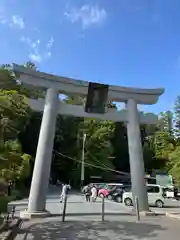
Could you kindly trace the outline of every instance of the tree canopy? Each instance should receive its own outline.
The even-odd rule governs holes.
[[[94,119],[85,119],[59,115],[57,119],[56,130],[56,135],[54,141],[54,147],[51,172],[51,176],[55,182],[58,178],[65,181],[70,180],[76,185],[80,180],[81,163],[83,136],[86,133],[85,150],[85,177],[101,175],[106,178],[114,173],[123,172],[128,174],[130,171],[129,163],[128,144],[126,124],[119,122],[115,123],[111,121],[101,121]],[[22,181],[27,177],[31,178],[42,117],[42,113],[38,113],[31,110],[28,104],[27,98],[36,98],[45,96],[45,89],[26,88],[16,77],[10,64],[5,64],[0,67],[0,178],[7,180]],[[157,125],[141,125],[141,134],[144,158],[146,172],[150,173],[158,169],[171,173],[177,184],[180,184],[180,95],[175,101],[174,111],[168,111],[159,113],[159,121]],[[86,99],[79,96],[76,97],[68,96],[60,100],[70,104],[85,104]],[[29,68],[37,69],[34,63],[28,62],[22,66]],[[110,102],[107,107],[116,108],[116,104]]]

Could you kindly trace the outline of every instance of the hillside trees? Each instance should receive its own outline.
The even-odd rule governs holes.
[[[56,135],[54,141],[54,147],[52,163],[52,175],[55,179],[60,178],[66,181],[71,180],[78,182],[80,179],[83,134],[86,134],[85,149],[85,176],[88,177],[92,175],[101,175],[105,178],[114,170],[128,172],[130,171],[129,165],[128,144],[126,125],[125,123],[116,123],[109,121],[101,121],[89,118],[85,119],[59,115],[57,119],[56,130]],[[32,170],[29,165],[35,157],[40,127],[41,123],[42,113],[34,112],[29,108],[27,98],[37,98],[45,96],[45,89],[25,88],[14,73],[11,65],[2,65],[0,69],[0,166],[0,175],[7,179],[14,179],[18,180],[28,175]],[[175,103],[174,112],[167,109],[167,111],[159,114],[159,121],[157,125],[141,125],[141,134],[145,166],[146,171],[150,172],[156,169],[161,169],[173,174],[176,182],[180,182],[180,168],[179,164],[180,160],[179,150],[180,144],[180,97],[178,97]],[[69,104],[84,105],[86,99],[79,96],[68,96],[60,100]],[[36,66],[31,61],[24,64],[24,66],[36,70]],[[114,103],[110,101],[109,107],[117,108]]]

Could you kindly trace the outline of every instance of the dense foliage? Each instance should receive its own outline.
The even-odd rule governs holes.
[[[56,136],[54,142],[54,149],[52,163],[51,175],[54,182],[59,178],[65,181],[70,180],[74,184],[78,184],[80,180],[81,161],[83,136],[86,133],[85,150],[85,177],[100,175],[106,178],[116,172],[122,171],[128,174],[129,170],[129,162],[126,125],[123,123],[114,123],[110,121],[100,121],[93,119],[88,119],[76,118],[68,116],[58,116],[56,127]],[[6,181],[11,180],[18,182],[23,182],[27,177],[31,177],[33,165],[35,157],[38,138],[42,115],[42,113],[34,112],[29,108],[27,98],[29,97],[33,98],[44,97],[45,93],[44,89],[27,88],[21,84],[9,65],[2,65],[0,69],[0,177]],[[146,172],[150,173],[155,169],[160,169],[171,173],[178,184],[180,183],[180,96],[178,96],[175,104],[174,111],[169,111],[159,114],[159,123],[155,126],[141,126],[141,131],[144,159]],[[61,100],[71,104],[84,104],[86,100],[80,97],[68,97]],[[32,63],[28,62],[23,66],[36,69],[36,66]],[[117,107],[112,103],[108,103],[111,108]]]

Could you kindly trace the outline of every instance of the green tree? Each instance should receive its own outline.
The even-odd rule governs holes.
[[[62,180],[67,181],[71,178],[72,178],[71,173],[71,172],[76,170],[76,162],[71,159],[72,158],[78,159],[79,155],[80,148],[78,140],[79,128],[79,122],[83,120],[82,119],[68,116],[61,116],[59,115],[57,119],[56,128],[56,134],[54,142],[54,155],[52,165],[52,177],[55,178],[54,181],[59,175]],[[67,156],[71,158],[64,157]]]
[[[21,180],[25,179],[29,174],[29,167],[30,155],[24,154],[22,152],[20,143],[16,140],[8,140],[10,141],[6,141],[4,145],[4,150],[2,154],[1,152],[1,155],[4,159],[5,160],[3,166],[0,170],[0,177],[2,177],[7,180],[6,181],[10,180],[14,181]]]
[[[127,172],[131,171],[130,170],[129,160],[128,147],[128,142],[127,133],[126,124],[119,122],[117,122],[113,124],[115,127],[113,136],[111,142],[112,142],[113,150],[114,148],[113,155],[114,156],[113,163],[114,165],[116,170]]]
[[[113,138],[114,130],[115,130],[114,123],[110,121],[99,121],[92,119],[85,119],[83,123],[79,124],[81,125],[80,131],[81,129],[82,133],[86,133],[85,152],[85,161],[88,163],[98,165],[102,167],[113,169],[114,168],[113,163],[113,155],[112,157],[113,152],[113,148],[111,142],[112,136]],[[93,167],[89,167],[90,171]]]
[[[4,141],[8,139],[9,138],[16,137],[20,130],[24,128],[28,121],[30,112],[30,109],[27,103],[27,99],[16,91],[12,91],[0,90],[0,149],[4,148],[3,147]]]
[[[173,112],[171,111],[165,111],[167,112],[162,112],[158,115],[160,115],[159,124],[161,131],[167,132],[170,134],[168,135],[173,135]]]
[[[86,168],[86,177],[92,175],[108,175],[112,169],[128,172],[130,171],[129,166],[128,141],[127,136],[126,124],[122,123],[114,123],[110,121],[100,121],[93,119],[89,119],[77,118],[69,116],[57,116],[56,135],[54,142],[54,148],[52,164],[52,172],[56,179],[58,175],[65,179],[77,179],[79,182],[82,150],[82,137],[85,132],[87,136],[85,146],[85,156]],[[42,113],[32,112],[29,108],[27,98],[34,98],[45,97],[46,90],[42,88],[27,87],[20,82],[13,71],[12,66],[8,64],[5,64],[0,67],[0,145],[0,164],[4,171],[4,175],[8,176],[13,174],[12,168],[12,163],[21,166],[27,162],[22,160],[23,152],[25,152],[35,157],[42,115]],[[168,111],[159,114],[159,123],[156,125],[141,125],[141,136],[143,148],[144,159],[146,171],[157,169],[165,169],[173,173],[178,180],[179,178],[179,172],[178,168],[180,139],[180,96],[178,96],[175,105],[174,112]],[[63,101],[69,104],[81,105],[85,106],[86,98],[78,96],[65,97]],[[31,68],[36,71],[38,70],[35,64],[31,62],[21,64],[27,68]],[[19,138],[21,149],[17,151],[13,147],[15,143]],[[109,102],[107,107],[116,109],[116,104],[113,102]],[[19,175],[17,173],[26,174],[16,168],[16,175],[12,176],[17,179]],[[8,154],[7,149],[10,144],[12,154]],[[7,163],[6,158],[11,164],[6,166]],[[28,169],[28,167],[23,167],[20,169]],[[175,122],[173,122],[173,116],[175,116]],[[105,168],[106,170],[102,170],[99,168]]]
[[[22,86],[20,84],[13,71],[12,66],[8,64],[5,64],[0,67],[0,77],[1,83],[0,98],[0,176],[7,180],[11,180],[18,181],[24,179],[29,173],[29,166],[30,156],[22,152],[20,144],[17,139],[20,132],[25,128],[28,123],[31,113],[31,111],[28,105],[27,99],[25,95],[21,93]]]
[[[1,65],[0,66],[0,87],[1,89],[10,90],[15,90],[20,94],[24,95],[29,98],[35,98],[33,99],[40,98],[44,98],[45,96],[46,90],[43,88],[37,88],[32,86],[28,86],[28,88],[22,84],[21,83],[18,78],[17,74],[15,73],[12,65],[10,64],[3,64]],[[33,69],[37,72],[37,68],[35,64],[29,61],[21,65],[27,68]]]
[[[158,162],[158,167],[161,168],[168,169],[169,161],[169,154],[174,151],[174,150],[176,146],[176,142],[172,136],[170,136],[168,132],[156,132],[152,140],[151,145],[152,149],[154,149],[155,155],[155,157]]]
[[[168,156],[169,160],[168,165],[170,175],[171,173],[172,175],[175,180],[176,184],[180,185],[180,146],[178,146],[173,150],[175,151],[170,152]]]
[[[175,102],[174,110],[175,114],[175,134],[178,139],[180,139],[180,96],[178,96]]]
[[[12,70],[12,66],[9,64],[2,64],[4,65],[0,65],[0,89],[3,90],[1,89],[10,90],[17,90],[18,86],[18,83],[15,75]]]

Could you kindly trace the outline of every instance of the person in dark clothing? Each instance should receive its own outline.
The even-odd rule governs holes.
[[[174,188],[174,197],[176,200],[180,200],[179,196],[178,195],[178,188]]]
[[[86,195],[86,201],[89,202],[90,202],[90,190],[86,193],[85,197]]]
[[[91,195],[90,191],[90,187],[89,186],[85,186],[83,189],[83,193],[85,194],[85,198],[87,202],[90,202],[90,195]]]
[[[12,182],[10,180],[8,183],[8,189],[7,190],[8,196],[11,196],[12,188]]]

